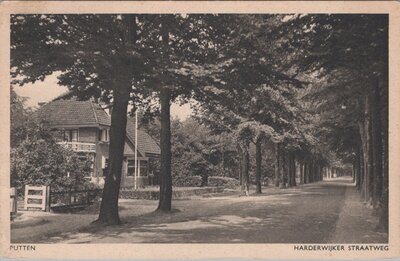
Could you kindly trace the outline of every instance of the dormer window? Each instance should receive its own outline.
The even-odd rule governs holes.
[[[107,129],[102,129],[101,131],[100,129],[99,137],[99,141],[108,142],[109,142],[109,130]]]

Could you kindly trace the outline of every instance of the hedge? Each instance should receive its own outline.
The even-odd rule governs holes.
[[[193,196],[199,196],[212,193],[222,193],[224,189],[223,187],[204,187],[202,188],[191,188],[179,190],[173,190],[172,194],[172,198],[174,199],[181,198],[187,198]],[[121,190],[119,196],[120,198],[125,199],[137,199],[154,200],[158,200],[159,198],[159,191],[139,190]]]
[[[233,178],[216,176],[211,176],[209,177],[208,178],[208,186],[213,187],[222,187],[230,189],[236,189],[240,184],[238,180]]]
[[[202,183],[202,178],[199,176],[179,176],[173,178],[173,186],[180,187],[201,187]]]

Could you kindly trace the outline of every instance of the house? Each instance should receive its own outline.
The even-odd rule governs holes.
[[[82,160],[88,160],[92,161],[92,170],[89,177],[92,182],[100,184],[104,183],[104,175],[109,163],[109,133],[111,122],[111,117],[100,105],[92,100],[84,101],[79,101],[74,98],[64,99],[61,97],[41,106],[35,113],[35,118],[43,122],[46,122],[53,131],[55,139],[60,145],[68,147],[77,153]],[[138,175],[138,186],[149,183],[149,176],[157,175],[158,171],[155,167],[154,161],[158,160],[160,153],[160,149],[158,145],[145,131],[138,129],[138,153],[137,157]],[[121,181],[121,187],[124,188],[134,187],[135,183],[135,123],[133,119],[128,118],[127,127],[127,135],[124,150],[124,157]]]

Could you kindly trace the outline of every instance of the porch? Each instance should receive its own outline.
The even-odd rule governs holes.
[[[60,142],[56,143],[58,144],[65,147],[77,152],[88,152],[95,153],[96,151],[96,144],[94,143],[73,142],[72,142]]]

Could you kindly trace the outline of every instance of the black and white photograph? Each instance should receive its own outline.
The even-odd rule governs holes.
[[[199,12],[144,13],[14,12],[9,15],[9,109],[10,117],[9,159],[10,251],[21,246],[35,248],[35,244],[184,244],[232,244],[290,244],[290,251],[360,251],[387,251],[392,225],[389,221],[389,89],[389,14],[377,12],[321,13],[249,13]]]

